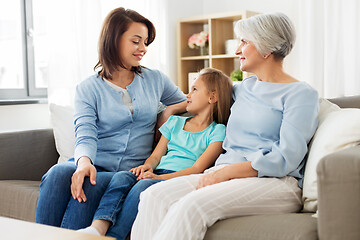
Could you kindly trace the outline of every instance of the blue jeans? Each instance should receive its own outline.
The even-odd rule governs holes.
[[[150,186],[163,180],[155,179],[145,179],[138,181],[136,179],[137,177],[130,172],[123,171],[115,174],[112,178],[100,202],[100,204],[94,216],[94,220],[99,219],[107,220],[113,223],[113,225],[109,229],[106,235],[109,236],[114,237],[119,240],[121,239],[125,239],[130,232],[138,211],[139,198],[141,193]],[[157,175],[175,172],[174,171],[160,169],[153,172]]]
[[[73,159],[67,162],[55,165],[43,176],[41,181],[39,197],[36,214],[36,222],[38,223],[72,229],[78,229],[87,227],[91,224],[94,214],[105,191],[112,177],[117,172],[105,172],[101,169],[97,167],[96,185],[91,184],[87,176],[84,180],[83,189],[88,201],[80,203],[72,198],[70,189],[71,183],[71,178],[76,168]]]

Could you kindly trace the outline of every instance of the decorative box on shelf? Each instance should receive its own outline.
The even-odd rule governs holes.
[[[194,82],[198,76],[199,74],[199,72],[189,72],[188,75],[188,92],[192,91],[191,90],[191,88]]]
[[[225,41],[225,53],[228,55],[235,55],[235,53],[237,49],[239,46],[239,41],[240,43],[239,39],[230,39]]]

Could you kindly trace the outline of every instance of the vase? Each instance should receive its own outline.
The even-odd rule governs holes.
[[[206,46],[202,47],[200,47],[200,55],[203,56],[208,55],[209,54],[208,47]]]

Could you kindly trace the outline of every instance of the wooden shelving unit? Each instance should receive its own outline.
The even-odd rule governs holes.
[[[186,93],[188,92],[188,72],[196,72],[205,67],[213,67],[221,70],[229,76],[233,70],[239,67],[239,60],[235,53],[230,55],[225,54],[225,41],[231,39],[235,39],[234,28],[234,23],[239,20],[247,18],[257,14],[257,13],[249,11],[240,11],[231,13],[219,14],[181,19],[178,23],[178,64],[178,84],[181,90]],[[204,56],[200,56],[200,49],[192,49],[188,47],[188,39],[192,34],[202,32],[201,31],[206,30],[209,34],[209,55]]]

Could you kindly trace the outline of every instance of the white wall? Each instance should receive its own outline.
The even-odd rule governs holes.
[[[177,24],[179,19],[187,17],[202,15],[203,13],[203,0],[184,0],[180,1],[168,0],[163,0],[163,4],[166,10],[166,14],[164,15],[164,19],[160,19],[161,23],[156,22],[156,20],[149,18],[153,22],[157,31],[155,41],[149,46],[148,51],[143,61],[143,64],[148,67],[153,68],[157,68],[169,76],[171,80],[177,83]],[[153,54],[156,47],[160,47],[162,49],[166,49],[166,51],[162,51],[162,55],[153,57],[160,58],[160,62],[152,63],[153,62],[144,61]],[[163,27],[162,29],[159,29],[159,25]],[[153,64],[158,64],[155,66],[151,65]]]
[[[51,128],[48,106],[48,104],[27,104],[25,105],[14,105],[0,106],[0,132],[18,130],[38,129],[43,128]]]

